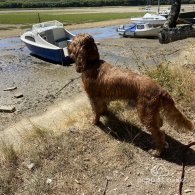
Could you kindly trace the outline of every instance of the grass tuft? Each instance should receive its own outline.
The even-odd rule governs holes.
[[[6,144],[2,140],[0,149],[1,149],[0,168],[0,194],[13,194],[15,190],[17,187],[15,180],[17,176],[16,172],[19,163],[18,160],[18,156],[19,154],[14,150],[13,145]]]
[[[186,67],[171,66],[171,64],[160,64],[153,68],[150,68],[144,67],[142,71],[143,72],[147,75],[149,76],[157,82],[167,90],[169,91],[169,92],[173,97],[176,101],[176,102],[181,104],[183,107],[187,107],[186,106],[195,108],[195,95],[194,97],[195,91],[195,82],[194,71],[190,69],[184,68]]]
[[[10,145],[3,142],[1,142],[1,146],[0,147],[2,155],[3,155],[4,163],[10,166],[18,165],[17,164],[18,156],[16,151],[14,150],[13,145]]]

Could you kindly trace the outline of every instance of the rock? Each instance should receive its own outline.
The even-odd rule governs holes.
[[[89,158],[85,158],[82,160],[86,161],[90,161],[90,159]]]
[[[16,106],[0,106],[0,112],[11,113],[12,113],[16,110],[15,107]]]
[[[186,193],[189,193],[193,191],[191,189],[187,189],[183,191]]]
[[[48,184],[52,183],[52,179],[48,178],[47,177],[46,183]]]
[[[109,181],[113,180],[112,179],[112,177],[108,176],[106,176],[106,179]]]
[[[125,181],[127,181],[129,179],[128,175],[124,180]]]
[[[17,93],[13,96],[16,98],[20,98],[23,97],[23,94],[21,93]]]
[[[51,100],[55,99],[55,96],[52,94],[48,94],[44,97],[47,99]]]
[[[129,183],[125,186],[127,187],[131,187],[132,185],[133,184]]]
[[[3,90],[6,91],[12,91],[18,88],[16,86],[12,86],[14,87],[10,87]]]
[[[27,165],[27,167],[30,171],[31,170],[35,167],[35,164],[33,163],[31,163]]]
[[[75,182],[80,185],[81,184],[80,181],[79,181],[75,179]]]
[[[73,133],[77,133],[79,131],[77,127],[73,126],[70,126],[68,129],[69,132]]]

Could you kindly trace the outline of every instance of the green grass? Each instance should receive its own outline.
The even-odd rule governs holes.
[[[128,18],[139,15],[143,15],[143,13],[88,13],[80,14],[82,13],[76,14],[66,14],[63,12],[41,12],[43,13],[39,13],[42,22],[52,20],[57,20],[63,23],[67,24],[78,23],[95,22],[108,20],[119,19]],[[30,24],[37,23],[38,21],[38,12],[24,12],[16,13],[18,12],[12,13],[1,13],[0,16],[0,24]]]

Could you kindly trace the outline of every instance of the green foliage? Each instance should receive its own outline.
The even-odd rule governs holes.
[[[0,7],[3,8],[32,8],[51,7],[85,7],[104,6],[118,6],[137,5],[145,5],[147,1],[143,0],[138,0],[140,1],[132,0],[81,0],[83,1],[77,0],[45,0],[47,1],[36,0],[32,1],[28,0],[17,0],[19,1],[13,0],[4,0],[0,2]]]
[[[63,23],[67,24],[78,23],[93,22],[109,20],[116,19],[124,18],[128,18],[139,15],[143,15],[143,13],[80,13],[70,14],[66,14],[63,12],[42,12],[40,13],[39,13],[41,20],[41,22],[52,20],[57,20]],[[19,12],[8,13],[4,13],[0,14],[0,24],[31,24],[39,22],[38,17],[38,12],[34,11],[36,12],[23,12],[17,13]]]
[[[176,75],[173,74],[168,67],[169,66],[164,66],[160,64],[161,65],[156,66],[156,68],[152,70],[146,71],[147,74],[155,80],[162,86],[164,86],[168,91],[172,92],[173,90],[173,82],[175,82],[175,79],[179,79],[180,78],[175,78]]]
[[[50,7],[48,8],[55,7],[89,7],[108,6],[124,6],[135,5],[133,6],[140,5],[146,5],[146,1],[144,0],[137,0],[139,1],[133,0],[81,0],[45,0],[47,1],[36,0],[32,1],[28,0],[1,0],[0,4],[0,8],[43,8]],[[183,3],[187,4],[190,3],[195,3],[195,0],[183,0],[182,4]],[[168,1],[162,0],[161,3],[162,4],[170,4],[173,2],[169,0]],[[151,2],[151,3],[156,5],[158,2],[159,1],[155,0]]]

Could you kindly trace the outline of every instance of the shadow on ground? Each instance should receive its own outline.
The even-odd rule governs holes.
[[[46,62],[48,62],[54,64],[66,66],[70,66],[75,62],[68,56],[64,59],[66,60],[61,61],[63,62],[59,62],[53,61],[48,59],[37,55],[32,53],[30,53],[30,55]]]
[[[120,141],[122,141],[133,144],[138,147],[145,151],[147,151],[154,148],[154,146],[152,138],[150,134],[143,131],[139,128],[125,121],[123,121],[117,117],[111,112],[106,113],[106,122],[103,124],[101,121],[99,125],[98,125],[101,130],[110,135],[114,138]],[[163,159],[167,161],[180,165],[182,164],[183,152],[186,147],[184,146],[187,146],[181,143],[181,142],[166,134],[166,140],[169,144],[169,148],[165,150],[161,157]],[[195,165],[195,152],[193,149],[189,148],[187,153],[186,154],[187,158],[186,161],[186,165],[193,166]]]

